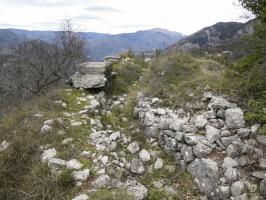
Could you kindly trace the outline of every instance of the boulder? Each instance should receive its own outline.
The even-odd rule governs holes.
[[[209,159],[205,159],[201,158],[203,159],[196,159],[191,163],[188,165],[187,169],[189,173],[193,177],[198,180],[196,182],[198,186],[200,191],[205,194],[209,197],[212,197],[217,195],[216,189],[218,186],[220,178],[220,174],[219,170],[218,165],[215,161]]]
[[[257,142],[262,145],[265,145],[266,147],[266,135],[258,135],[257,138]]]
[[[242,128],[238,130],[238,134],[240,138],[245,138],[249,136],[251,132],[252,131],[248,128]]]
[[[231,195],[231,191],[229,186],[220,186],[219,185],[218,190],[219,197],[221,200],[230,199]]]
[[[245,192],[244,194],[234,197],[231,198],[231,200],[249,200],[249,198],[247,194]]]
[[[257,124],[252,125],[251,128],[251,133],[254,134],[258,133],[259,129],[261,128],[261,124],[255,123]]]
[[[229,168],[238,167],[238,162],[230,157],[228,155],[224,160],[224,161],[222,165],[223,168]]]
[[[111,180],[111,178],[106,174],[102,174],[102,175],[97,178],[97,179],[92,182],[92,185],[97,188],[101,187],[105,187],[109,185]]]
[[[243,128],[245,125],[244,117],[243,115],[243,111],[239,108],[233,108],[231,109],[227,109],[225,112],[225,120],[226,124],[229,129],[234,129]]]
[[[211,99],[211,100],[208,105],[208,108],[213,110],[217,110],[224,109],[224,110],[230,108],[236,108],[237,106],[238,105],[229,102],[225,99],[223,97],[219,97],[213,96]]]
[[[230,183],[234,182],[238,180],[239,174],[237,170],[234,168],[230,167],[228,168],[227,168],[224,174],[225,178],[228,183]]]
[[[197,135],[196,135],[192,133],[189,133],[184,135],[185,142],[189,145],[196,145],[198,143],[198,139]]]
[[[75,170],[81,169],[83,165],[78,161],[76,159],[72,159],[72,160],[66,162],[66,165],[68,169],[77,169]]]
[[[147,188],[137,181],[131,177],[129,177],[123,185],[122,187],[124,187],[128,190],[127,191],[133,194],[135,200],[142,200],[146,198],[148,194],[148,192]]]
[[[262,196],[266,197],[266,178],[264,178],[260,184],[260,191]]]

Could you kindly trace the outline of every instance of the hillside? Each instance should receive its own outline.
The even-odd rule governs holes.
[[[251,47],[250,43],[242,36],[254,34],[254,26],[255,20],[252,20],[245,23],[229,22],[220,22],[211,26],[205,28],[179,41],[175,44],[168,48],[169,51],[189,52],[202,51],[213,52],[232,51],[237,56],[235,57],[240,57],[248,53]],[[250,48],[245,48],[248,46]]]
[[[105,56],[112,55],[116,55],[131,49],[136,52],[148,51],[158,49],[164,49],[169,46],[175,43],[179,40],[185,36],[180,33],[170,31],[162,29],[152,29],[150,30],[140,31],[133,33],[127,33],[114,35],[108,34],[97,33],[89,32],[81,32],[80,34],[83,39],[87,42],[87,49],[86,47],[87,55],[93,60],[102,60]],[[31,31],[15,29],[10,29],[6,30],[18,35],[17,36],[20,40],[29,39],[39,39],[50,42],[54,41],[56,32],[52,31]],[[5,38],[5,43],[12,43],[13,39]]]

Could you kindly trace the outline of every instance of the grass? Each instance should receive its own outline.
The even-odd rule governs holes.
[[[115,189],[110,190],[106,189],[101,189],[103,190],[96,191],[98,192],[89,199],[94,200],[134,200],[133,196],[128,191],[120,189],[115,190]]]
[[[146,89],[146,94],[150,96],[158,97],[164,100],[164,105],[172,107],[177,107],[184,106],[188,102],[192,102],[200,96],[206,87],[211,88],[214,90],[222,91],[226,87],[226,83],[223,79],[224,70],[224,66],[214,61],[201,58],[194,58],[188,55],[172,53],[171,54],[163,55],[153,62],[150,72],[146,76],[143,85],[147,86]]]
[[[61,126],[57,123],[54,124],[52,133],[42,134],[39,129],[43,126],[43,121],[50,119],[55,119],[59,117],[63,117],[63,112],[76,112],[80,110],[84,107],[85,103],[76,104],[76,99],[81,96],[84,91],[78,90],[72,90],[71,94],[66,94],[63,88],[58,89],[50,89],[49,93],[38,96],[18,107],[16,107],[3,118],[0,122],[0,141],[6,140],[12,143],[6,151],[1,152],[0,166],[2,170],[0,172],[0,199],[9,199],[16,200],[31,199],[35,200],[44,199],[65,199],[71,192],[74,189],[73,178],[68,170],[65,171],[58,177],[51,173],[47,165],[40,162],[40,156],[42,152],[38,147],[48,144],[52,147],[56,147],[58,153],[57,158],[68,160],[77,157],[80,153],[77,149],[82,146],[86,150],[94,150],[86,141],[90,132],[90,125],[83,125],[79,127],[75,127],[67,128],[67,126]],[[80,161],[86,167],[91,167],[91,161],[81,158]],[[58,100],[63,100],[67,105],[66,109],[59,105],[53,102]],[[72,144],[63,145],[62,141],[67,138],[74,138]],[[57,130],[63,130],[66,135],[58,135]],[[42,114],[43,117],[39,118],[34,117],[35,114]],[[77,115],[74,119],[80,120]],[[70,123],[67,119],[65,122]]]

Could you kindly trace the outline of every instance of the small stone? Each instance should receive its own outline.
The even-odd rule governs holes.
[[[73,200],[87,200],[90,198],[85,194],[81,194],[77,196],[72,199]]]
[[[132,143],[128,145],[127,149],[128,149],[130,153],[134,154],[138,152],[140,149],[140,148],[137,142],[135,141],[136,142],[132,142]]]
[[[232,167],[230,168],[237,167],[238,166],[238,162],[231,158],[232,157],[227,156],[224,160],[223,164],[222,165],[223,168],[229,168]]]
[[[112,133],[109,137],[110,140],[115,141],[118,139],[120,139],[121,135],[119,131]]]
[[[144,162],[146,162],[150,160],[151,158],[150,154],[147,150],[143,149],[142,149],[139,154],[140,159]]]
[[[226,149],[226,151],[227,155],[231,157],[231,158],[235,158],[240,156],[240,154],[238,150],[234,145],[230,144]]]
[[[76,159],[72,159],[74,160],[67,161],[66,165],[68,169],[74,169],[78,170],[78,169],[82,168],[83,165],[78,161]]]
[[[64,144],[65,145],[70,143],[74,141],[74,139],[72,138],[68,138],[64,140],[63,139],[62,144]]]
[[[238,180],[238,171],[235,169],[231,167],[229,168],[227,168],[224,174],[225,177],[227,182],[230,183],[234,182]]]
[[[3,143],[0,144],[0,152],[5,150],[9,147],[10,143],[9,143],[5,140],[1,142]]]
[[[200,115],[196,117],[195,124],[197,128],[202,129],[204,128],[208,121],[207,120],[203,115]]]
[[[90,170],[88,169],[87,169],[80,171],[76,171],[72,172],[72,174],[75,180],[78,181],[86,181],[90,174]]]
[[[195,134],[189,133],[187,134],[185,134],[184,137],[186,143],[190,145],[196,145],[198,142],[198,138]]]
[[[92,182],[92,185],[96,187],[96,188],[99,187],[107,187],[105,186],[109,185],[111,178],[106,174],[102,174],[104,175],[99,176],[97,179]]]
[[[242,128],[238,130],[238,134],[240,138],[245,138],[249,136],[251,131],[249,130],[251,129],[246,128]]]
[[[163,168],[169,173],[174,173],[176,169],[177,168],[173,165],[167,165]]]
[[[205,157],[210,154],[211,154],[212,150],[211,148],[204,144],[200,142],[195,146],[193,146],[193,152],[197,157],[201,158]]]
[[[77,127],[82,126],[83,123],[82,122],[78,122],[74,121],[72,122],[71,123],[72,128],[73,127]]]
[[[52,119],[44,121],[43,125],[44,124],[45,125],[52,126],[54,124],[54,120]]]
[[[258,143],[262,145],[265,145],[266,147],[266,135],[258,135],[257,138]]]
[[[142,160],[134,158],[133,158],[131,163],[130,170],[132,173],[139,174],[143,174],[145,170],[144,165],[142,161]]]
[[[55,148],[50,148],[52,149],[48,149],[43,152],[41,158],[42,162],[49,161],[49,159],[54,158],[56,156],[57,152]]]
[[[220,131],[217,129],[211,126],[206,126],[206,132],[207,132],[206,136],[208,140],[211,144],[215,142],[220,136]]]
[[[43,133],[48,133],[52,132],[53,128],[48,125],[44,125],[41,129],[41,133],[42,133],[45,134]]]
[[[262,158],[259,160],[259,168],[266,170],[266,159]]]
[[[251,175],[252,176],[258,179],[262,180],[266,178],[266,173],[263,171],[259,172],[252,172]]]
[[[234,197],[230,198],[233,200],[251,200],[247,197],[249,196],[245,193],[244,194]]]
[[[264,178],[260,184],[260,191],[262,196],[266,197],[266,178]]]
[[[218,189],[218,191],[220,199],[224,200],[225,199],[230,199],[231,195],[231,191],[229,186],[219,186]]]
[[[255,123],[257,124],[252,125],[251,128],[251,133],[254,134],[258,133],[259,129],[261,128],[261,124]]]
[[[154,165],[154,169],[157,170],[163,168],[164,163],[162,159],[161,158],[157,158],[155,164]]]
[[[231,191],[233,197],[238,196],[244,193],[245,187],[243,182],[242,181],[238,181],[233,183],[232,182]]]

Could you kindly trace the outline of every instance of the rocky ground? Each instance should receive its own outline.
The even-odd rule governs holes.
[[[249,199],[255,200],[262,199],[266,194],[266,159],[265,154],[266,136],[259,134],[260,124],[255,124],[247,127],[243,116],[243,112],[236,104],[228,102],[225,98],[208,93],[203,96],[202,100],[190,106],[189,110],[177,109],[173,110],[162,106],[162,101],[157,98],[144,97],[140,92],[137,97],[136,104],[132,104],[132,99],[125,95],[107,98],[103,92],[93,95],[81,90],[67,89],[64,92],[68,98],[68,103],[63,98],[53,103],[65,109],[59,118],[48,119],[43,113],[36,113],[35,118],[42,119],[43,124],[40,130],[41,134],[56,134],[61,139],[53,144],[48,144],[40,146],[41,155],[40,160],[47,165],[54,175],[67,179],[74,178],[75,186],[66,199],[78,200],[101,199],[101,195],[113,195],[114,199],[134,199],[138,200],[145,199],[222,199],[244,200]],[[4,151],[13,143],[4,140],[0,146],[0,151]]]

